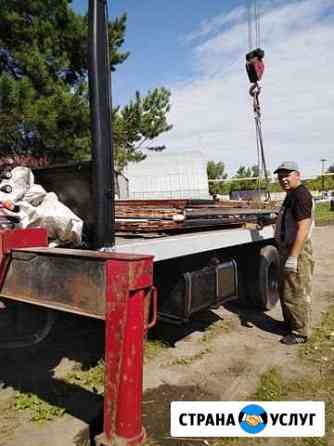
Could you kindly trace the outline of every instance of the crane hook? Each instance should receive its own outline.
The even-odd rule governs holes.
[[[255,96],[259,96],[261,92],[261,87],[257,82],[253,84],[252,84],[250,88],[249,87],[249,92],[250,96],[255,97]]]

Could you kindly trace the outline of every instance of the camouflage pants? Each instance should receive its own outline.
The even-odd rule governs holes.
[[[311,309],[312,281],[314,266],[313,253],[311,240],[307,240],[301,253],[298,258],[298,269],[297,273],[289,272],[284,272],[284,264],[289,254],[286,249],[280,249],[282,271],[281,290],[281,302],[283,315],[284,319],[288,326],[291,333],[298,334],[304,336],[309,336],[311,328]]]

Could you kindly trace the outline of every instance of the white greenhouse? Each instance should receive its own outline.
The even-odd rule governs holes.
[[[206,199],[210,198],[208,187],[207,166],[207,162],[201,152],[185,151],[184,152],[172,153],[163,152],[150,154],[145,160],[138,163],[130,163],[126,169],[125,174],[128,179],[129,193],[129,199]]]

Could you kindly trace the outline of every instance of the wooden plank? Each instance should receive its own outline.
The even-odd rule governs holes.
[[[141,208],[145,207],[154,208],[170,208],[183,209],[187,207],[233,207],[243,208],[248,207],[248,202],[231,200],[221,201],[193,199],[155,199],[151,200],[115,200],[115,208],[127,207],[131,208],[132,207]]]
[[[135,220],[125,219],[120,221],[116,220],[116,231],[121,232],[158,232],[181,231],[186,231],[191,229],[204,228],[210,229],[211,228],[226,228],[234,226],[243,226],[246,222],[257,224],[261,222],[261,218],[265,217],[267,219],[261,224],[271,224],[275,220],[264,215],[246,214],[242,216],[238,215],[228,215],[224,217],[216,218],[203,218],[189,219],[182,222],[169,221],[165,220],[149,220],[141,219]]]
[[[208,208],[210,209],[204,208],[199,209],[185,209],[184,214],[187,219],[191,218],[195,218],[207,216],[207,217],[212,216],[212,217],[227,216],[233,215],[236,216],[250,215],[269,214],[273,211],[269,210],[253,209],[247,209],[225,208]]]
[[[176,215],[182,214],[182,210],[174,208],[167,209],[167,208],[161,209],[163,208],[153,208],[125,207],[115,208],[115,218],[148,218],[152,217],[157,218],[168,218],[172,219]]]
[[[192,200],[175,200],[164,199],[160,200],[120,200],[116,201],[115,209],[116,217],[116,231],[121,232],[143,233],[156,232],[179,232],[202,228],[221,228],[230,227],[236,225],[243,226],[246,222],[256,224],[260,221],[267,223],[275,221],[271,215],[274,211],[270,207],[266,209],[258,207],[258,203],[249,204],[248,202],[234,201]]]

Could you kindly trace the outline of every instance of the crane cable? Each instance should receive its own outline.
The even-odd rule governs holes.
[[[259,48],[261,45],[261,38],[260,15],[260,11],[258,7],[257,0],[247,0],[247,7],[248,29],[248,45],[249,51],[255,48]],[[253,33],[256,36],[253,43]],[[254,23],[254,30],[253,27],[253,21]]]
[[[247,3],[247,10],[248,28],[248,49],[250,52],[253,48],[253,44],[252,27],[252,21],[251,4],[251,0],[248,0]]]
[[[254,12],[255,22],[256,34],[255,47],[260,47],[261,45],[261,37],[260,18],[260,11],[257,5],[257,0],[254,0]]]
[[[258,7],[257,0],[247,0],[248,24],[248,38],[249,52],[246,56],[247,63],[246,67],[250,82],[252,83],[249,92],[253,99],[253,108],[256,133],[256,138],[258,165],[258,171],[257,190],[259,191],[261,184],[261,179],[262,173],[264,174],[266,189],[266,200],[271,200],[269,189],[269,181],[265,156],[261,119],[261,109],[259,100],[259,96],[261,92],[261,87],[258,83],[262,76],[264,68],[262,61],[264,53],[260,48],[261,44],[260,12]],[[254,21],[255,47],[258,49],[253,50],[253,23]]]
[[[256,139],[258,159],[258,171],[259,169],[258,176],[257,189],[259,190],[261,186],[261,180],[262,172],[264,175],[266,190],[267,200],[271,200],[269,189],[269,181],[264,148],[262,129],[261,118],[261,113],[259,101],[260,88],[258,85],[253,97],[253,104],[254,116],[256,132]]]

